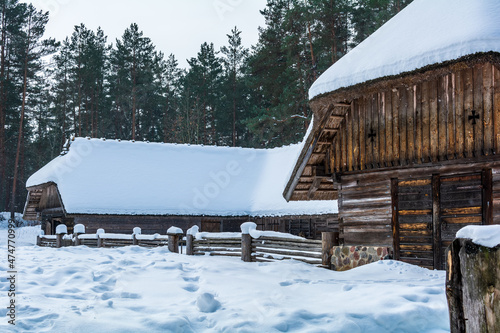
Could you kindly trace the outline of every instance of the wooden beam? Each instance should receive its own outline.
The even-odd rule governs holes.
[[[433,245],[434,269],[442,269],[441,254],[441,232],[440,209],[440,178],[439,174],[433,174],[432,177],[432,191],[433,203],[432,207],[433,225]]]
[[[308,198],[311,199],[313,198],[314,194],[319,188],[321,184],[321,179],[317,178],[315,179],[314,179],[309,189],[308,194]]]

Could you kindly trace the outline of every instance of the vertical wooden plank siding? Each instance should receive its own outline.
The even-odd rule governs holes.
[[[353,171],[354,160],[353,149],[353,110],[354,108],[352,104],[351,106],[347,113],[346,118],[346,131],[348,136],[347,141],[348,162],[348,166],[347,171]]]
[[[439,148],[439,125],[437,93],[438,93],[438,84],[437,80],[433,80],[429,82],[429,89],[430,123],[430,140],[431,162],[438,162]]]
[[[372,121],[372,125],[371,127],[375,136],[370,144],[371,144],[373,153],[372,160],[372,164],[374,168],[378,168],[380,160],[379,149],[379,139],[381,135],[379,128],[379,123],[378,118],[379,120],[378,104],[379,106],[378,98],[378,94],[374,94],[371,99]]]
[[[492,154],[494,149],[493,136],[493,79],[492,66],[488,64],[483,66],[483,99],[484,121],[483,120],[484,128],[484,154],[488,156]]]
[[[474,100],[473,93],[473,76],[472,69],[466,69],[462,71],[462,75],[464,82],[464,92],[463,90],[464,98],[464,104],[463,108],[464,112],[465,134],[465,157],[472,157],[474,149],[474,134],[473,129],[472,122],[468,120],[469,114],[470,116],[473,109],[473,104]]]
[[[483,98],[483,74],[482,65],[477,65],[473,67],[474,83],[473,81],[474,96],[473,109],[479,117],[476,121],[476,125],[473,125],[474,131],[474,146],[475,156],[480,156],[484,150],[484,121]]]
[[[400,135],[399,133],[400,149],[400,165],[406,165],[408,157],[407,150],[408,147],[407,142],[407,130],[408,122],[407,113],[408,105],[406,87],[400,87],[399,90],[399,97],[400,101],[399,104],[399,127]]]
[[[378,93],[378,100],[379,104],[378,108],[379,112],[379,128],[378,132],[379,144],[379,159],[380,167],[387,167],[386,160],[387,162],[386,155],[386,136],[385,123],[386,119],[385,108],[385,97],[384,93]]]
[[[366,100],[367,99],[363,98],[359,100],[359,136],[360,157],[359,166],[360,171],[365,169],[366,161],[366,137],[365,128],[366,106]]]
[[[407,159],[410,164],[415,162],[415,114],[414,95],[414,91],[413,86],[406,89],[407,103],[406,101],[407,107]]]
[[[456,157],[461,158],[465,156],[465,130],[464,107],[464,83],[462,75],[463,71],[458,71],[455,75],[455,88],[454,92],[455,98],[456,130],[455,134],[456,150]]]
[[[423,82],[422,85],[422,150],[423,162],[429,162],[431,154],[430,153],[430,113],[429,90],[429,82]]]
[[[371,95],[364,100],[364,115],[365,113],[364,122],[364,128],[365,152],[366,156],[365,163],[365,169],[371,169],[373,160],[373,145],[369,136],[371,130],[372,122],[372,110]]]
[[[399,95],[399,90],[395,89],[392,92],[392,113],[393,117],[392,121],[393,131],[393,139],[392,143],[393,143],[392,147],[393,151],[393,161],[395,166],[399,165],[400,151],[400,145],[399,114],[399,102],[400,104]]]
[[[353,151],[354,159],[354,170],[359,170],[360,168],[360,151],[359,128],[359,121],[360,117],[359,104],[358,100],[354,100],[352,104],[353,104],[353,141],[354,147]]]
[[[407,87],[403,86],[393,89],[367,95],[354,100],[339,131],[333,147],[335,151],[332,155],[336,159],[334,163],[336,170],[343,172],[426,163],[496,154],[500,154],[500,70],[491,64],[486,64],[464,69]]]
[[[384,102],[386,121],[385,129],[386,131],[386,141],[385,139],[386,147],[386,156],[387,166],[391,166],[394,159],[393,150],[393,133],[392,128],[393,130],[392,123],[393,122],[392,115],[392,95],[390,91],[388,93],[387,91],[383,93],[384,95]],[[500,90],[498,95],[500,96]],[[500,97],[499,101],[500,103]]]
[[[342,150],[342,158],[341,171],[343,171],[347,170],[348,165],[347,146],[347,134],[345,129],[346,127],[346,120],[345,117],[342,121],[341,130],[337,135],[341,134],[342,144],[341,146]]]
[[[414,85],[414,100],[413,100],[415,111],[415,155],[416,163],[423,163],[423,154],[422,156],[423,151],[422,130],[423,126],[422,125],[422,105],[421,101],[422,97],[421,93],[422,93],[421,85]]]
[[[447,159],[449,160],[454,159],[455,155],[455,137],[456,127],[455,123],[456,119],[454,98],[455,100],[454,87],[454,75],[447,75],[447,82],[448,84],[446,94],[446,101],[448,113],[447,122]]]
[[[494,149],[496,154],[500,154],[500,69],[495,66],[492,66],[493,70],[494,93],[493,100],[493,112],[494,134]]]

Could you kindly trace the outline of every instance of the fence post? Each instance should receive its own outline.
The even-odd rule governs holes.
[[[100,234],[97,234],[97,246],[98,248],[103,247],[103,240],[100,236]]]
[[[78,224],[74,226],[74,234],[75,238],[74,239],[74,245],[77,246],[81,245],[81,240],[80,242],[79,235],[81,234],[85,234],[85,226],[82,224]]]
[[[339,245],[339,233],[337,232],[322,232],[322,265],[331,269],[332,250],[333,246]]]
[[[41,246],[41,236],[39,235],[37,235],[36,245],[39,246]]]
[[[241,243],[241,260],[245,262],[251,262],[252,260],[252,238],[250,234],[242,234]]]
[[[67,226],[63,224],[61,224],[56,227],[56,248],[61,248],[62,246],[62,242],[64,234],[67,234]]]
[[[168,247],[169,251],[175,253],[179,253],[179,235],[177,234],[168,234]]]
[[[458,238],[453,241],[448,250],[447,262],[446,291],[450,314],[450,327],[451,333],[472,332],[498,332],[500,328],[500,269],[500,245],[492,248],[477,245],[469,239]]]
[[[186,237],[186,255],[194,255],[194,236],[191,234],[187,234]]]
[[[168,240],[168,247],[169,251],[175,253],[179,253],[179,237],[183,235],[183,233],[182,229],[172,226],[167,230]]]

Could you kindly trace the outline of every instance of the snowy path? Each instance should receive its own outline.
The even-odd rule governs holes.
[[[40,248],[26,244],[35,232],[26,227],[20,241],[27,245],[17,248],[19,276],[17,301],[19,305],[16,330],[22,332],[281,332],[449,332],[443,271],[433,271],[393,261],[388,261],[369,265],[347,272],[334,272],[293,261],[273,263],[246,263],[234,258],[193,257],[169,253],[165,248],[150,249],[133,247],[113,249],[95,249],[80,247],[58,249]],[[11,332],[5,316],[6,310],[2,304],[0,331]],[[2,279],[0,285],[1,301],[6,304],[8,284]],[[5,252],[5,230],[1,230],[0,251]],[[2,260],[0,268],[6,272],[6,263]]]

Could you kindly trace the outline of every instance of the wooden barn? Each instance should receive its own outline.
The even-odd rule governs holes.
[[[313,125],[284,192],[285,199],[292,201],[304,201],[318,199],[338,199],[340,238],[344,245],[392,246],[395,258],[409,263],[441,269],[445,266],[445,250],[459,229],[470,224],[500,224],[500,19],[500,2],[496,0],[473,1],[439,0],[418,0],[411,4],[325,72],[310,88],[310,104],[314,113]]]
[[[87,227],[87,232],[95,232],[99,227],[113,233],[132,233],[132,228],[139,226],[144,234],[163,233],[171,226],[177,226],[185,230],[197,224],[203,232],[238,231],[240,224],[247,221],[256,222],[261,229],[290,232],[312,238],[321,237],[321,231],[338,231],[337,204],[326,201],[287,203],[281,194],[294,161],[302,148],[301,144],[273,149],[252,149],[152,143],[97,139],[77,138],[69,141],[60,155],[30,177],[27,182],[28,196],[23,219],[41,221],[46,234],[53,234],[57,224],[67,224],[70,234],[74,225],[80,223]]]

